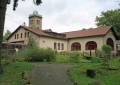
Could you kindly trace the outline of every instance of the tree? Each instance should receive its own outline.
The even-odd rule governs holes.
[[[8,3],[9,5],[11,0],[0,0],[0,57],[1,55],[1,46],[3,39],[3,33],[4,29],[5,17],[7,5]],[[13,9],[14,11],[18,5],[19,0],[14,0]],[[37,5],[41,4],[42,3],[41,0],[33,0],[33,2]],[[1,62],[1,58],[0,60],[0,73],[2,73],[3,72]],[[21,0],[24,1],[26,0]]]
[[[4,35],[3,37],[3,41],[6,42],[8,40],[6,40],[9,36],[11,33],[8,29],[7,31]]]
[[[120,39],[120,9],[116,9],[114,10],[109,10],[101,13],[101,14],[98,18],[98,15],[96,19],[97,24],[96,22],[97,26],[104,25],[109,26],[113,26],[114,30],[116,33],[119,39]]]

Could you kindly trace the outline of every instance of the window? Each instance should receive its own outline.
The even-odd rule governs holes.
[[[54,46],[54,50],[58,49],[57,48],[57,43],[55,41]]]
[[[19,34],[17,34],[17,39],[19,39]]]
[[[108,38],[106,43],[108,43],[106,44],[112,47],[112,50],[114,50],[114,43],[112,39],[110,38]]]
[[[30,21],[31,26],[34,22],[34,20],[30,20]]]
[[[64,44],[62,42],[61,46],[61,50],[64,50]]]
[[[41,23],[40,22],[40,20],[37,20],[37,24]]]
[[[16,33],[15,35],[15,40],[16,38]]]
[[[22,35],[23,35],[21,32],[21,37],[22,39]]]
[[[29,38],[29,31],[27,34]]]
[[[88,43],[87,41],[85,48],[86,46],[86,50],[96,50],[97,48],[97,43],[93,41],[89,41]]]
[[[25,39],[26,37],[26,31],[25,33]]]
[[[60,50],[60,43],[58,43],[58,50]]]
[[[81,44],[78,42],[74,42],[76,43],[72,43],[71,47],[71,51],[77,51],[81,50]]]

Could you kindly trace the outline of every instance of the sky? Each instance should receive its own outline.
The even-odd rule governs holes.
[[[101,12],[113,9],[119,8],[118,1],[120,0],[42,0],[43,3],[39,6],[35,6],[37,5],[33,4],[33,0],[27,0],[25,1],[19,0],[19,3],[17,8],[16,11],[13,11],[13,2],[11,2],[11,4],[7,6],[7,9],[5,23],[5,30],[3,31],[9,30],[12,32],[25,22],[28,27],[28,19],[29,15],[33,13],[33,11],[38,11],[41,16],[42,14],[43,20],[42,29],[51,29],[56,32],[65,32],[77,30],[82,30],[80,29],[87,28],[96,27],[96,23],[95,20],[96,16],[100,16]],[[12,1],[14,0],[10,0]]]

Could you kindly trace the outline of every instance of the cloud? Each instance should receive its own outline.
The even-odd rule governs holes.
[[[96,16],[100,15],[102,11],[106,11],[106,10],[118,8],[118,3],[115,2],[115,0],[43,0],[43,2],[41,6],[35,6],[32,1],[33,0],[27,0],[24,2],[20,1],[19,4],[19,5],[16,10],[17,11],[12,11],[12,3],[9,5],[8,5],[7,9],[5,25],[5,30],[9,29],[10,31],[14,31],[18,26],[25,22],[28,24],[28,16],[35,10],[37,10],[43,17],[43,29],[47,29],[52,28],[54,31],[59,32],[69,31],[76,30],[84,28],[95,27],[95,20]]]

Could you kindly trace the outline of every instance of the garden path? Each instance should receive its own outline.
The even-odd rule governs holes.
[[[32,85],[73,85],[73,82],[71,82],[67,74],[67,70],[73,65],[63,64],[52,64],[38,63],[33,64],[35,65],[35,67],[32,72],[31,75],[31,77]]]

